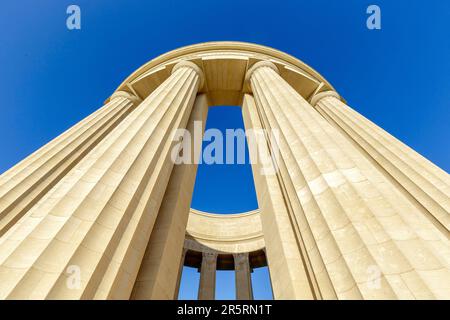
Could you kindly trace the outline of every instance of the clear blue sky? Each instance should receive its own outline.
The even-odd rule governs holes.
[[[98,108],[128,74],[147,61],[167,51],[182,46],[205,41],[226,40],[246,41],[267,45],[292,54],[312,66],[328,79],[352,107],[409,145],[444,169],[450,172],[450,2],[445,0],[414,1],[398,0],[364,1],[360,0],[224,1],[210,1],[62,0],[17,0],[3,2],[0,11],[0,93],[1,101],[0,136],[0,173],[5,170]],[[249,210],[257,206],[248,166],[218,168],[200,168],[193,204],[198,209],[229,213]],[[230,108],[221,114],[211,111],[208,127],[235,128],[243,126],[239,113]],[[66,7],[71,4],[80,5],[82,13],[82,30],[69,32],[66,27]],[[380,5],[382,12],[382,31],[369,31],[366,27],[366,7],[371,4]]]

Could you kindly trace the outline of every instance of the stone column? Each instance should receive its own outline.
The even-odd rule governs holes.
[[[119,292],[124,296],[130,295],[173,167],[171,155],[176,144],[174,140],[175,129],[186,127],[197,92],[203,81],[202,71],[194,64],[189,62],[181,62],[173,68],[171,76],[167,79],[114,129],[35,206],[31,209],[26,218],[0,245],[0,298],[27,299],[88,299],[107,296]]]
[[[253,295],[251,279],[251,272],[248,253],[239,253],[233,255],[234,257],[235,270],[236,290],[236,300],[253,300]]]
[[[82,159],[113,129],[140,103],[140,99],[126,92],[120,91],[113,94],[109,102],[101,108],[29,156],[0,176],[0,237],[34,205]]]
[[[179,292],[181,281],[184,265],[185,260],[188,249],[184,248],[183,249],[181,259],[179,265],[178,275],[177,279],[176,286],[173,297],[173,300],[178,300]]]
[[[317,299],[334,296],[340,299],[444,298],[450,289],[450,281],[435,281],[434,279],[450,279],[448,267],[449,241],[409,200],[398,188],[396,184],[382,174],[377,166],[366,158],[362,152],[344,135],[326,120],[278,74],[277,67],[268,61],[255,64],[247,75],[256,103],[254,115],[266,129],[279,131],[279,140],[267,139],[270,152],[276,142],[279,149],[279,158],[275,160],[279,169],[274,184],[267,178],[261,178],[267,191],[265,195],[258,195],[259,207],[274,208],[273,212],[262,212],[263,230],[269,229],[266,222],[278,222],[270,238],[286,240],[276,242],[284,253],[278,254],[270,244],[270,240],[266,239],[268,260],[272,278],[275,299],[312,298]],[[280,192],[276,192],[270,193],[273,186],[280,186]],[[277,283],[284,281],[293,284],[283,287]],[[286,216],[280,215],[278,208],[288,211]],[[285,256],[289,267],[285,267],[281,255]],[[271,215],[270,219],[264,219],[263,215]],[[286,235],[293,235],[292,241]],[[298,265],[297,271],[292,265]]]
[[[308,224],[304,221],[298,225],[294,217],[294,210],[291,205],[295,200],[295,196],[289,196],[286,186],[289,182],[289,173],[280,161],[276,162],[276,141],[270,139],[270,127],[265,124],[252,96],[245,94],[243,102],[243,117],[246,130],[252,129],[254,134],[247,136],[250,157],[252,164],[252,169],[266,248],[266,256],[270,273],[274,299],[309,299],[318,298],[316,293],[320,291],[314,288],[311,270],[306,269],[305,258],[305,248],[298,226],[302,226],[303,237],[307,236],[312,237],[307,228]],[[330,280],[324,271],[324,266],[320,259],[314,259],[317,265],[314,270],[319,277],[323,275],[322,293],[327,298],[335,297]],[[283,182],[283,175],[287,176],[286,182]],[[324,288],[330,288],[326,292]]]
[[[196,99],[187,128],[188,134],[184,137],[186,150],[183,149],[183,154],[190,153],[190,156],[181,161],[180,155],[172,172],[166,192],[151,236],[140,269],[132,295],[132,299],[173,299],[178,294],[177,283],[177,276],[179,272],[180,258],[183,251],[186,229],[199,158],[202,150],[202,139],[208,111],[208,102],[205,94],[200,94]]]
[[[311,103],[327,120],[347,136],[362,149],[367,157],[375,162],[410,194],[412,199],[418,202],[432,221],[446,233],[450,232],[450,176],[441,169],[354,110],[340,100],[339,95],[330,91],[317,94],[312,98]]]
[[[198,296],[198,300],[215,300],[216,275],[217,253],[203,252],[202,255],[202,260],[200,272],[201,272]]]

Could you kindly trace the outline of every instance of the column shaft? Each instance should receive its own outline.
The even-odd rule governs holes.
[[[335,95],[325,92],[314,97],[314,106],[321,114],[366,152],[368,157],[373,160],[382,168],[398,183],[423,207],[430,218],[447,234],[450,230],[450,176],[445,172],[385,131],[342,102]]]
[[[279,177],[285,191],[284,198],[293,214],[289,225],[283,225],[278,232],[283,233],[290,228],[297,229],[297,243],[304,246],[301,250],[306,275],[311,279],[311,290],[318,299],[323,293],[321,282],[317,275],[325,272],[338,299],[352,298],[379,299],[402,298],[440,298],[448,296],[450,281],[437,282],[432,279],[449,279],[449,242],[395,186],[345,136],[328,122],[278,74],[274,65],[263,63],[252,68],[248,75],[260,117],[265,127],[279,131],[280,169]],[[274,295],[291,297],[291,292],[285,295],[277,293],[276,276],[274,274]],[[269,265],[271,258],[271,248],[267,246]],[[307,288],[304,281],[294,285]],[[326,266],[324,270],[315,268],[322,265]]]
[[[134,288],[132,298],[137,299],[173,299],[177,292],[176,288],[179,262],[183,249],[188,218],[197,169],[197,163],[201,152],[202,140],[208,109],[208,102],[205,94],[201,94],[196,99],[187,129],[190,134],[183,139],[192,141],[185,146],[191,149],[182,152],[190,152],[191,163],[181,163],[174,166],[164,198],[151,236],[146,251]]]
[[[246,130],[253,130],[253,135],[248,136],[249,153],[251,158],[253,175],[260,213],[266,248],[266,255],[271,276],[274,299],[309,299],[318,298],[322,295],[332,299],[335,295],[323,263],[319,257],[315,259],[308,259],[305,255],[305,247],[302,236],[312,238],[312,234],[308,230],[308,222],[299,223],[295,222],[294,211],[292,204],[295,200],[291,190],[287,191],[289,180],[289,173],[280,160],[276,161],[275,155],[277,151],[272,148],[277,142],[270,139],[270,128],[261,116],[261,112],[257,107],[252,96],[245,94],[243,104],[243,116]],[[315,281],[321,281],[321,292],[316,288]],[[305,261],[315,263],[314,269],[306,265]],[[311,250],[311,254],[317,254],[317,250]],[[303,226],[301,235],[298,226]],[[288,177],[283,180],[283,175]]]
[[[217,253],[207,253],[203,252],[200,273],[201,271],[198,296],[198,300],[215,300],[216,275]]]
[[[173,300],[178,300],[180,285],[181,285],[181,281],[184,265],[185,260],[186,256],[187,250],[186,248],[183,248],[182,255],[180,260],[178,274],[177,279],[176,288],[174,292]]]
[[[250,266],[248,253],[241,253],[237,254],[234,254],[235,273],[236,287],[236,300],[253,300],[253,295],[251,279],[251,270]]]
[[[175,129],[185,128],[201,81],[201,71],[194,64],[184,63],[175,66],[171,76],[135,109],[72,170],[49,193],[38,205],[32,208],[27,218],[0,246],[0,298],[67,299],[88,299],[107,294],[105,289],[112,283],[115,291],[129,297],[165,191],[173,166],[170,155],[175,144],[173,137]],[[69,285],[74,276],[67,270],[77,270],[75,286]]]
[[[113,129],[127,116],[140,101],[126,92],[117,92],[107,104],[26,158],[18,164],[0,176],[0,237],[14,224],[78,163],[91,150]]]

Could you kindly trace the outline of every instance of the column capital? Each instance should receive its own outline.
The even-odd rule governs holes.
[[[202,252],[202,259],[203,259],[208,263],[212,263],[216,262],[218,254],[215,252]]]
[[[120,91],[122,90],[114,92],[111,96],[110,99],[111,102],[114,98],[120,97],[125,98],[132,102],[135,106],[139,105],[142,101],[142,99],[135,95],[131,93],[124,91]]]
[[[249,259],[249,253],[234,253],[233,255],[235,264],[240,264],[248,261]]]
[[[340,95],[337,92],[333,91],[325,91],[316,94],[311,98],[310,103],[313,107],[321,100],[324,98],[329,97],[334,97],[338,99],[340,99]]]
[[[246,83],[249,82],[252,75],[256,70],[262,67],[267,67],[273,70],[278,74],[279,74],[279,71],[276,65],[270,61],[266,60],[264,60],[256,63],[248,70],[245,76],[245,81]]]
[[[185,67],[193,69],[198,75],[200,79],[200,82],[199,89],[203,88],[205,80],[204,74],[202,69],[199,66],[192,62],[187,60],[183,60],[179,62],[173,67],[171,72],[172,74],[181,68]]]

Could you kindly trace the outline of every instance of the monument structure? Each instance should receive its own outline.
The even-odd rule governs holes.
[[[212,42],[184,47],[164,54],[143,65],[126,79],[98,110],[0,176],[0,299],[176,299],[183,265],[195,267],[201,272],[198,299],[214,299],[216,269],[235,270],[237,299],[253,299],[250,273],[256,268],[268,265],[274,299],[450,299],[450,178],[448,174],[348,106],[345,101],[321,75],[294,57],[268,47],[238,42]],[[241,106],[246,129],[278,130],[277,141],[269,135],[257,151],[270,157],[275,174],[263,174],[257,160],[252,167],[259,208],[252,212],[223,216],[192,210],[190,205],[197,168],[196,163],[175,165],[170,154],[176,146],[175,129],[193,130],[194,121],[206,121],[208,107],[218,105]],[[279,157],[271,157],[276,147]],[[198,157],[198,150],[191,155]]]

